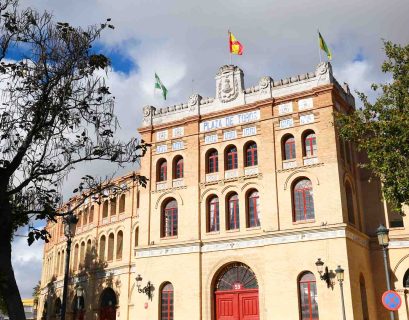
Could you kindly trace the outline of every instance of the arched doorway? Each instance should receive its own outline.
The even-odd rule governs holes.
[[[100,300],[99,320],[115,320],[116,318],[116,308],[117,302],[116,295],[113,289],[108,287],[104,289],[101,295]]]
[[[216,278],[214,291],[215,311],[216,320],[259,320],[259,302],[258,283],[255,274],[247,265],[240,263],[233,263],[223,268]]]
[[[83,296],[79,297],[76,295],[75,295],[72,302],[73,318],[73,320],[84,320],[85,318],[85,301]]]

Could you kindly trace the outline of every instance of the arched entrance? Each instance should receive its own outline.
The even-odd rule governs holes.
[[[116,318],[116,308],[117,302],[116,295],[113,289],[108,287],[104,289],[101,295],[100,300],[99,320],[115,320]]]
[[[83,296],[79,297],[76,294],[72,302],[73,318],[73,320],[84,320],[85,318],[85,303],[84,298]]]
[[[259,308],[258,285],[256,277],[254,273],[247,265],[240,263],[233,263],[225,267],[218,275],[215,283],[214,294],[216,320],[259,320]]]

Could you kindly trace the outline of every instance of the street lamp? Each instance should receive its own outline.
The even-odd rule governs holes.
[[[386,279],[387,286],[387,290],[391,290],[390,277],[389,273],[388,260],[388,255],[389,235],[388,237],[389,231],[384,225],[380,224],[376,232],[378,239],[379,245],[382,247],[384,264]],[[390,310],[390,320],[394,320],[394,312]]]
[[[335,270],[336,276],[340,286],[341,295],[342,307],[343,316],[343,320],[346,320],[345,310],[344,297],[343,289],[344,273],[344,268],[343,270],[339,264],[336,270],[335,268]]]
[[[63,285],[63,297],[61,311],[61,320],[65,320],[66,309],[67,299],[69,268],[70,254],[71,248],[72,238],[75,234],[76,224],[78,221],[78,219],[71,210],[63,219],[64,227],[64,233],[67,239],[66,257],[65,262],[64,282]]]
[[[322,258],[318,258],[318,259],[315,264],[316,264],[317,270],[320,276],[320,279],[326,282],[327,284],[327,288],[333,287],[332,286],[331,277],[327,265],[324,272],[324,262],[320,259]]]
[[[147,295],[150,300],[152,301],[153,294],[154,288],[153,284],[149,281],[148,281],[146,286],[142,288],[141,289],[141,285],[138,283],[142,281],[142,278],[140,274],[138,274],[136,278],[135,277],[137,288],[139,293],[143,293]]]
[[[81,311],[83,307],[81,303],[81,301],[83,297],[84,290],[81,285],[78,285],[76,289],[77,303],[77,310],[80,311]]]

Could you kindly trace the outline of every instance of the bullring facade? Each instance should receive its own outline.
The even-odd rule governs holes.
[[[347,85],[342,86],[335,80],[329,63],[320,63],[314,72],[279,80],[263,77],[256,86],[245,88],[243,71],[231,65],[221,67],[216,76],[216,96],[207,99],[195,93],[185,103],[163,108],[143,107],[143,122],[139,130],[142,139],[152,143],[152,147],[142,159],[139,173],[149,179],[147,188],[137,187],[132,174],[116,179],[125,192],[100,203],[88,202],[76,213],[80,218],[73,244],[68,312],[74,319],[204,319],[209,320],[332,319],[341,318],[341,299],[335,278],[328,284],[320,279],[315,263],[319,257],[332,271],[340,264],[345,270],[345,306],[348,319],[383,319],[386,314],[379,302],[380,296],[385,289],[381,254],[373,234],[381,222],[391,228],[390,262],[395,287],[404,299],[406,282],[409,277],[407,218],[390,212],[381,200],[380,184],[375,180],[369,181],[369,173],[355,165],[365,159],[350,143],[340,140],[333,125],[335,112],[350,112],[354,107],[354,100]],[[63,260],[66,243],[59,223],[47,225],[54,239],[45,246],[39,318],[56,319],[61,301]],[[144,285],[149,281],[153,284],[152,299],[138,289],[137,283]],[[79,310],[74,288],[80,284],[85,290]],[[138,274],[143,279],[135,282]]]

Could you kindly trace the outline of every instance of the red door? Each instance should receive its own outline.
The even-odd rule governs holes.
[[[249,290],[219,291],[215,291],[216,301],[216,320],[259,320],[259,312],[258,293],[258,289]]]
[[[109,306],[107,307],[101,307],[100,310],[100,320],[115,320],[116,318],[116,311],[115,307]]]

